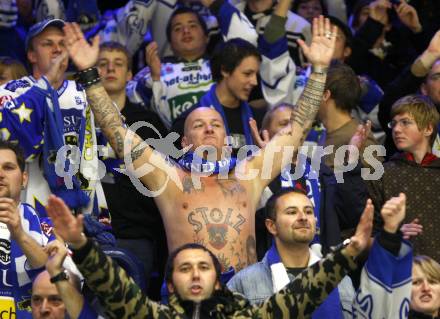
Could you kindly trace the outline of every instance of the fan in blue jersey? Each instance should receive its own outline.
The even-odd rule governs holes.
[[[214,109],[221,114],[225,126],[228,139],[228,144],[232,147],[233,153],[241,159],[246,156],[246,152],[238,152],[240,148],[246,145],[254,145],[254,143],[249,124],[249,120],[254,117],[259,123],[265,110],[259,110],[250,106],[248,101],[252,91],[258,84],[257,80],[261,59],[260,53],[254,45],[240,38],[236,38],[223,43],[217,47],[210,60],[210,66],[213,80],[216,82],[205,95],[202,96],[198,104],[194,105],[179,116],[173,124],[173,130],[183,133],[183,125],[186,118],[193,109],[199,107],[208,107]]]
[[[15,145],[9,142],[0,141],[0,269],[1,273],[0,292],[0,303],[3,316],[9,318],[31,318],[30,307],[30,292],[33,278],[43,269],[48,257],[41,247],[47,243],[47,237],[43,234],[38,216],[32,207],[19,201],[21,190],[25,188],[28,181],[28,174],[24,170],[25,163],[21,150]]]
[[[149,67],[143,70],[136,75],[134,80],[129,83],[127,90],[130,101],[143,103],[151,106],[159,115],[169,129],[173,121],[186,110],[198,103],[201,97],[210,90],[214,82],[211,73],[210,62],[208,57],[209,27],[203,17],[196,11],[186,7],[179,7],[172,14],[168,13],[168,22],[166,30],[166,35],[174,55],[160,60],[161,52],[161,37],[153,30],[154,42],[146,47],[146,61]],[[207,0],[203,4],[208,6],[215,16],[210,16],[220,22],[221,39],[225,41],[238,37],[255,44],[257,37],[256,31],[244,15],[240,12],[227,1],[219,0],[215,1]],[[158,13],[163,3],[158,3]]]
[[[32,68],[32,75],[8,82],[0,88],[0,132],[2,139],[18,142],[25,152],[25,157],[29,165],[28,170],[30,181],[25,194],[25,202],[30,204],[40,212],[40,216],[45,216],[44,209],[49,194],[54,193],[63,198],[71,209],[88,213],[93,210],[97,213],[99,207],[105,207],[105,199],[99,202],[95,201],[95,189],[100,189],[99,174],[99,163],[96,152],[96,141],[94,123],[83,89],[73,81],[64,80],[68,61],[62,28],[65,23],[61,20],[44,20],[32,26],[26,39],[27,56]]]

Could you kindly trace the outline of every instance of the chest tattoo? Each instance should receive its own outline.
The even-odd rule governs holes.
[[[216,179],[217,183],[219,186],[225,198],[226,197],[230,196],[231,198],[233,195],[244,194],[246,191],[244,187],[238,182],[234,180],[226,180]]]
[[[200,183],[200,188],[196,189],[194,186],[192,179],[188,176],[185,176],[182,181],[183,188],[183,192],[189,194],[190,194],[194,192],[204,192],[205,188],[204,184],[201,180]]]
[[[198,234],[204,229],[208,232],[208,243],[213,247],[219,250],[223,248],[229,242],[230,238],[235,237],[242,231],[243,225],[247,220],[244,216],[239,213],[233,215],[233,208],[228,208],[225,212],[218,208],[199,207],[188,213],[188,223],[192,225],[195,233]]]

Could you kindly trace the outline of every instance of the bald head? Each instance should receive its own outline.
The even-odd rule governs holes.
[[[187,117],[186,117],[184,125],[184,134],[188,133],[188,129],[196,120],[211,119],[215,119],[222,123],[223,127],[224,125],[223,120],[220,113],[216,110],[212,108],[208,107],[198,107],[191,111]]]
[[[182,146],[185,147],[192,144],[194,149],[200,146],[212,146],[220,150],[223,145],[226,134],[224,123],[222,117],[219,112],[212,108],[206,107],[200,107],[193,110],[188,116],[185,121],[184,128],[184,135],[182,139]]]
[[[32,291],[31,308],[32,306],[32,315],[34,319],[46,318],[57,319],[61,319],[65,318],[66,312],[65,306],[63,301],[61,298],[55,285],[50,282],[50,276],[47,271],[43,271],[37,276],[33,282]]]

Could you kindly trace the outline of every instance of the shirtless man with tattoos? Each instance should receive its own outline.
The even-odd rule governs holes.
[[[128,150],[126,135],[128,131],[102,85],[94,68],[98,54],[98,40],[94,39],[92,45],[86,42],[77,24],[67,24],[64,29],[66,36],[66,46],[70,56],[78,69],[79,82],[84,86],[96,120],[115,151],[122,159],[129,151],[135,169],[150,164],[156,168],[140,177],[140,181],[151,191],[161,190],[155,198],[164,222],[170,252],[186,242],[196,242],[202,244],[214,252],[220,260],[224,270],[234,267],[236,271],[256,262],[255,243],[255,211],[262,192],[272,179],[279,175],[282,166],[288,163],[289,159],[283,159],[282,152],[274,152],[269,174],[264,179],[261,174],[247,180],[238,177],[248,174],[256,170],[262,172],[264,157],[272,147],[299,147],[303,136],[310,127],[319,108],[326,78],[326,70],[334,53],[336,29],[332,29],[328,20],[321,17],[313,22],[313,40],[309,47],[302,41],[298,41],[304,53],[313,66],[313,71],[302,96],[288,126],[280,132],[256,155],[240,162],[226,174],[197,175],[201,184],[194,184],[196,172],[189,172],[152,149],[135,134],[131,146]],[[182,140],[182,147],[192,145],[191,150],[195,151],[199,145],[213,146],[220,155],[226,135],[222,117],[215,110],[208,108],[198,108],[189,115],[185,123],[184,136]],[[202,152],[198,152],[200,157],[207,156]],[[171,175],[173,182],[168,182]],[[218,155],[217,160],[223,159]]]

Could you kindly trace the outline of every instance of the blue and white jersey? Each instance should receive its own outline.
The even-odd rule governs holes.
[[[296,66],[289,54],[288,47],[287,38],[283,37],[272,43],[267,42],[263,35],[259,35],[258,48],[262,55],[262,62],[260,68],[260,73],[262,85],[262,91],[265,99],[269,105],[269,107],[273,107],[283,103],[294,105],[296,102],[306,83],[307,82],[303,80],[297,89],[296,82],[297,78],[296,73]]]
[[[16,0],[3,0],[1,1],[0,2],[0,27],[5,28],[11,28],[15,26],[17,22],[18,16],[18,10],[16,2]]]
[[[209,62],[205,57],[192,62],[172,62],[162,63],[161,68],[161,77],[160,81],[152,81],[150,70],[147,66],[137,74],[134,79],[127,84],[127,95],[132,103],[139,103],[148,106],[151,102],[151,107],[160,117],[167,128],[170,128],[173,121],[186,110],[197,104],[202,96],[210,89],[213,83]]]
[[[64,81],[61,87],[56,91],[52,90],[52,96],[48,93],[51,89],[45,79],[37,80],[30,76],[17,80],[11,81],[0,87],[0,137],[6,140],[17,141],[25,153],[29,178],[29,184],[23,195],[23,201],[35,207],[41,216],[45,216],[44,208],[49,194],[54,192],[54,188],[66,188],[66,180],[60,172],[55,172],[56,168],[48,171],[47,166],[56,166],[57,160],[67,158],[77,169],[73,173],[80,182],[77,192],[70,191],[69,187],[63,190],[62,197],[71,208],[79,209],[86,213],[91,213],[96,186],[100,184],[99,178],[95,128],[93,116],[87,102],[84,90],[73,81]],[[77,147],[77,155],[71,155],[64,145],[72,145]],[[50,116],[56,118],[57,125],[51,128]],[[60,106],[58,111],[54,111],[56,105]],[[81,195],[82,204],[77,203]],[[70,168],[62,166],[66,171]],[[41,156],[47,151],[47,155]],[[84,203],[84,197],[86,202],[86,207]]]
[[[310,44],[312,36],[310,23],[302,17],[290,11],[287,12],[287,20],[285,24],[285,30],[289,53],[293,59],[295,64],[302,66],[306,64],[306,59],[296,40],[300,39],[304,41],[308,44]],[[235,5],[240,11],[245,13],[248,18],[254,25],[259,36],[262,36],[273,12],[273,8],[262,12],[254,13],[249,10],[246,5],[248,1],[241,1]]]
[[[410,301],[412,282],[411,278],[412,274],[412,246],[407,242],[403,240],[399,254],[395,256],[385,249],[375,240],[367,261],[361,273],[361,283],[356,295],[353,306],[353,318],[371,319],[380,318],[392,318],[401,319],[408,318],[408,314],[410,306]]]
[[[173,61],[161,63],[161,81],[153,81],[148,67],[140,71],[127,85],[127,96],[132,103],[140,103],[146,106],[150,106],[160,117],[167,128],[171,127],[172,122],[184,111],[197,104],[202,96],[211,89],[213,82],[208,58],[203,57],[195,61],[190,62],[182,61]],[[255,29],[244,15],[227,1],[223,1],[218,14],[218,23],[217,18],[209,13],[206,8],[200,9],[207,14],[202,16],[216,26],[220,31],[224,41],[236,38],[241,38],[255,45],[257,41],[257,35]],[[158,1],[156,12],[152,22],[153,38],[158,44],[160,55],[164,53],[168,44],[164,38],[163,21],[169,20],[171,13],[178,4],[176,0],[168,1]],[[158,24],[162,27],[157,29]]]
[[[96,29],[91,31],[87,36],[88,37],[95,35],[99,30],[100,40],[101,43],[111,41],[118,42],[125,46],[128,52],[132,55],[140,48],[156,6],[156,0],[129,0],[125,6],[116,10],[107,12],[103,15],[99,24]],[[164,27],[160,29],[165,35]]]
[[[37,22],[42,21],[46,19],[60,19],[65,20],[65,9],[64,4],[62,0],[36,0],[34,3],[34,15]]]
[[[28,263],[26,257],[17,243],[10,237],[10,233],[6,225],[0,222],[0,269],[1,273],[0,294],[0,308],[4,316],[10,318],[32,318],[30,303],[32,281],[43,268],[32,269]],[[19,213],[23,230],[41,246],[45,246],[49,239],[43,234],[38,217],[35,211],[31,206],[24,204],[19,204]]]

